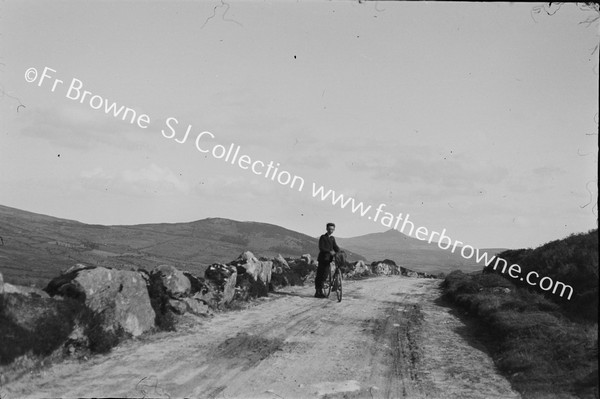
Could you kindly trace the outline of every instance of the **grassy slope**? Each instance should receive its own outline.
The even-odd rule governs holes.
[[[551,277],[555,282],[560,281],[573,287],[574,293],[570,301],[557,295],[548,294],[548,298],[560,304],[569,314],[573,318],[579,317],[594,321],[598,321],[598,293],[599,265],[598,230],[596,229],[587,233],[573,234],[563,239],[555,240],[534,249],[527,249],[511,250],[500,253],[499,257],[507,260],[509,264],[517,264],[522,267],[522,276],[533,270],[540,275],[540,279],[544,276]]]
[[[443,284],[445,297],[476,318],[483,327],[483,336],[488,338],[486,344],[491,351],[499,368],[526,398],[558,398],[573,395],[580,397],[598,397],[598,326],[597,321],[598,301],[598,251],[597,230],[584,234],[574,235],[562,240],[557,240],[533,250],[507,251],[501,256],[529,267],[537,266],[540,274],[559,280],[573,282],[576,291],[582,294],[581,300],[596,299],[573,307],[572,302],[563,300],[554,295],[545,296],[530,287],[515,287],[514,280],[500,274],[490,273],[474,273],[470,275],[459,272],[450,273]]]
[[[0,247],[0,269],[7,282],[42,287],[62,270],[78,262],[119,268],[135,266],[151,269],[160,264],[167,263],[201,275],[208,264],[216,262],[228,262],[234,259],[243,251],[249,250],[258,256],[299,256],[306,253],[315,255],[318,249],[318,239],[274,225],[254,222],[240,222],[226,219],[214,218],[187,223],[151,224],[128,226],[112,226],[92,225],[28,212],[0,205],[0,235],[6,244]],[[365,259],[357,254],[348,252],[350,260]]]

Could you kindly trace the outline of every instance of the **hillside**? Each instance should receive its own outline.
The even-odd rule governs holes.
[[[61,270],[78,262],[107,267],[124,268],[136,266],[149,270],[160,264],[167,263],[192,272],[201,273],[209,263],[231,261],[244,251],[249,250],[258,256],[272,257],[278,255],[297,257],[306,253],[316,255],[318,248],[318,238],[309,236],[271,224],[252,222],[243,222],[219,218],[211,218],[187,223],[153,224],[117,226],[90,225],[75,221],[51,217],[0,205],[0,234],[5,245],[0,245],[0,271],[7,281],[17,284],[43,286]],[[359,255],[347,250],[349,260],[365,260]]]
[[[571,299],[540,289],[540,285],[532,286],[499,270],[486,269],[486,273],[467,274],[457,271],[448,275],[443,284],[445,298],[452,302],[478,326],[473,332],[478,335],[491,353],[499,370],[507,376],[513,387],[522,393],[524,398],[598,398],[598,229],[586,233],[574,234],[562,239],[552,241],[533,249],[510,250],[500,253],[499,257],[520,266],[522,275],[532,272],[556,282],[572,285],[574,292]]]
[[[336,238],[338,243],[342,247],[361,254],[370,260],[385,258],[393,260],[399,265],[418,271],[432,274],[447,273],[456,269],[466,272],[480,271],[483,267],[474,261],[465,259],[460,254],[458,250],[454,254],[449,251],[440,249],[435,243],[431,244],[408,236],[394,229],[391,229],[383,233],[375,233],[349,238]],[[495,248],[483,251],[489,251],[490,255],[497,253],[504,250]]]
[[[577,316],[596,321],[598,320],[598,286],[599,268],[598,229],[586,233],[574,234],[562,239],[552,241],[533,249],[526,249],[510,250],[500,253],[499,257],[506,259],[511,264],[517,264],[521,266],[523,275],[532,271],[536,272],[541,276],[546,276],[574,287],[574,294],[571,300],[547,293],[547,297],[561,305],[573,317]],[[533,287],[514,279],[515,284],[519,284],[529,289]],[[539,292],[543,293],[538,287]],[[508,279],[513,280],[504,275]]]

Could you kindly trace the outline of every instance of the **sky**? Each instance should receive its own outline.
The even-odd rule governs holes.
[[[0,204],[57,217],[104,225],[187,222],[212,217],[270,223],[317,237],[325,231],[325,222],[334,221],[338,237],[351,237],[390,229],[374,217],[377,206],[393,215],[409,215],[411,222],[476,247],[528,248],[597,227],[598,99],[598,24],[580,23],[595,15],[572,4],[541,10],[542,3],[481,3],[317,1],[213,1],[54,2],[4,0],[0,6]],[[365,215],[313,195],[313,184],[372,207]],[[219,145],[228,148],[232,143],[246,164],[224,162]],[[125,119],[105,110],[112,103],[131,109]],[[273,180],[264,176],[269,162],[278,168]],[[295,188],[285,181],[296,176]],[[188,140],[182,142],[189,125]]]

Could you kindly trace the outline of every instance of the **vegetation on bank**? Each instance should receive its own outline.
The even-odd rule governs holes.
[[[511,263],[518,263],[526,272],[533,270],[544,276],[573,285],[575,292],[571,302],[552,294],[537,292],[535,287],[520,284],[515,286],[518,281],[497,272],[467,274],[457,271],[450,273],[442,284],[444,297],[455,304],[471,317],[475,318],[481,325],[481,337],[491,353],[499,370],[506,375],[515,388],[526,398],[558,398],[573,395],[585,398],[598,398],[598,329],[597,320],[598,298],[598,234],[595,230],[584,234],[572,235],[563,240],[557,240],[534,249],[507,251],[498,255]]]
[[[497,256],[504,259],[510,264],[518,264],[522,268],[521,276],[535,270],[540,276],[548,276],[555,281],[560,281],[573,287],[573,295],[570,300],[550,292],[544,292],[538,287],[533,287],[516,279],[510,279],[516,284],[536,290],[561,306],[569,317],[574,320],[580,319],[598,321],[598,294],[599,272],[598,228],[585,233],[573,234],[563,239],[552,241],[535,249],[527,249],[509,250],[501,253]],[[495,271],[488,267],[488,271],[499,274],[500,270]]]

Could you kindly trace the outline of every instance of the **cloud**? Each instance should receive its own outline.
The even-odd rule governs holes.
[[[536,177],[544,179],[551,179],[560,175],[562,175],[566,173],[564,170],[558,167],[552,166],[545,166],[541,167],[535,168],[531,171]]]
[[[393,157],[388,156],[382,157],[383,150],[371,147],[362,150],[363,155],[346,162],[347,168],[352,172],[365,174],[371,179],[396,183],[410,183],[414,188],[420,184],[432,187],[439,187],[459,190],[463,192],[471,191],[481,185],[498,184],[505,180],[508,175],[508,170],[503,167],[496,166],[489,162],[480,160],[468,154],[456,154],[451,151],[436,148],[432,146],[422,146],[409,145],[400,147],[395,153]]]
[[[109,190],[136,196],[152,194],[157,195],[188,194],[191,188],[189,183],[178,176],[169,169],[161,167],[153,163],[151,165],[137,169],[129,169],[116,172],[107,171],[103,168],[99,167],[89,170],[82,171],[80,175],[85,189]]]
[[[112,147],[117,147],[128,150],[139,149],[147,146],[147,141],[143,140],[144,130],[135,125],[130,125],[129,123],[80,104],[69,104],[52,107],[35,107],[30,112],[30,118],[26,120],[26,125],[19,130],[21,134],[30,138],[46,140],[52,143],[71,148],[83,150],[89,150],[101,145]]]

